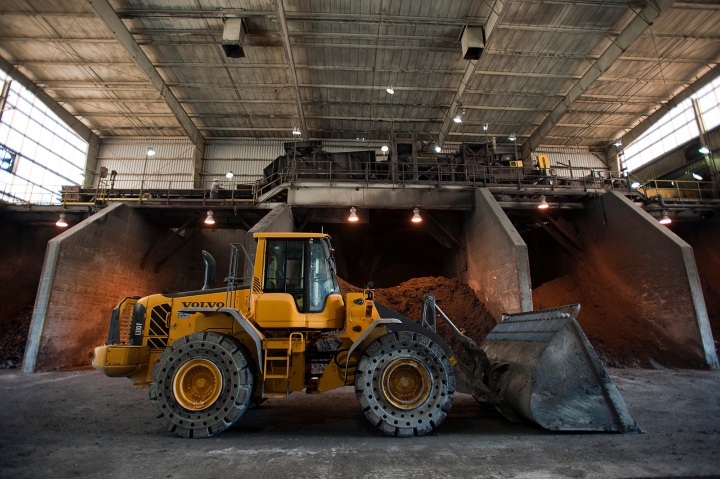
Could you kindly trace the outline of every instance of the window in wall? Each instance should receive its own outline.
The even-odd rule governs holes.
[[[81,185],[87,156],[88,144],[61,120],[28,90],[13,80],[10,85],[6,103],[0,119],[0,157],[3,151],[11,151],[15,154],[12,167],[8,168],[0,168],[0,199],[12,202],[26,202],[46,204],[59,204],[61,186]],[[5,72],[0,71],[0,88],[11,79]]]
[[[720,125],[720,76],[712,82],[701,89],[696,95],[698,102],[699,109],[701,113],[705,127],[708,131],[716,126]]]
[[[700,135],[695,118],[691,100],[687,99],[671,110],[635,141],[623,150],[621,161],[623,168],[631,172],[654,159]]]

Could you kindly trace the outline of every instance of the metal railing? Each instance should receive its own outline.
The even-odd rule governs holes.
[[[694,200],[713,199],[718,198],[712,182],[708,181],[679,180],[649,180],[637,189],[647,198],[659,195],[666,199]]]
[[[526,187],[530,186],[549,189],[580,189],[584,190],[613,189],[629,191],[627,179],[619,174],[607,171],[581,167],[558,167],[545,170],[530,170],[520,167],[498,166],[489,166],[474,164],[457,164],[441,162],[435,161],[412,163],[370,162],[353,161],[342,164],[332,161],[290,162],[289,166],[263,184],[256,187],[258,197],[285,183],[312,182],[325,183],[331,185],[346,183],[409,185],[484,187]]]

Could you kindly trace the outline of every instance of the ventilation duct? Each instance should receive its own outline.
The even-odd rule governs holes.
[[[464,60],[478,60],[480,57],[485,47],[484,36],[484,31],[482,27],[468,27],[464,30],[461,41],[463,56]]]
[[[244,43],[244,33],[242,23],[242,18],[228,18],[224,20],[224,26],[222,42],[222,47],[227,57],[232,58],[241,58],[245,57],[243,41]]]

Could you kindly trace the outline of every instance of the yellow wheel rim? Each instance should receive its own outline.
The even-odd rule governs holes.
[[[199,411],[205,409],[214,403],[218,398],[222,391],[222,377],[219,369],[214,363],[206,359],[197,358],[190,361],[181,366],[175,375],[173,381],[173,391],[175,398],[179,405],[187,410],[194,411]]]
[[[396,407],[401,409],[408,410],[413,409],[419,406],[429,397],[431,385],[430,377],[425,367],[418,361],[411,359],[399,359],[390,364],[383,373],[382,378],[382,388],[385,396],[390,403]]]

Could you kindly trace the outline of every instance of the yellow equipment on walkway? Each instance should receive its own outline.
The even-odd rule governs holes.
[[[232,245],[227,288],[214,288],[215,262],[205,251],[206,281],[202,291],[125,298],[112,312],[107,343],[95,349],[94,367],[111,377],[129,377],[139,386],[148,386],[153,413],[167,429],[185,437],[204,437],[221,432],[239,419],[248,410],[268,398],[283,398],[296,391],[316,394],[351,384],[366,417],[382,431],[395,436],[424,436],[442,423],[452,405],[454,392],[466,393],[493,406],[509,420],[529,419],[551,430],[633,431],[638,429],[614,385],[575,320],[579,305],[505,316],[480,347],[456,328],[428,294],[424,299],[422,319],[420,325],[375,302],[371,284],[361,293],[340,294],[329,235],[309,233],[255,233],[257,246],[254,263],[241,245]],[[443,318],[460,338],[474,364],[463,365],[443,339],[434,332],[437,315]],[[242,251],[253,274],[245,279],[238,276],[238,262]]]

